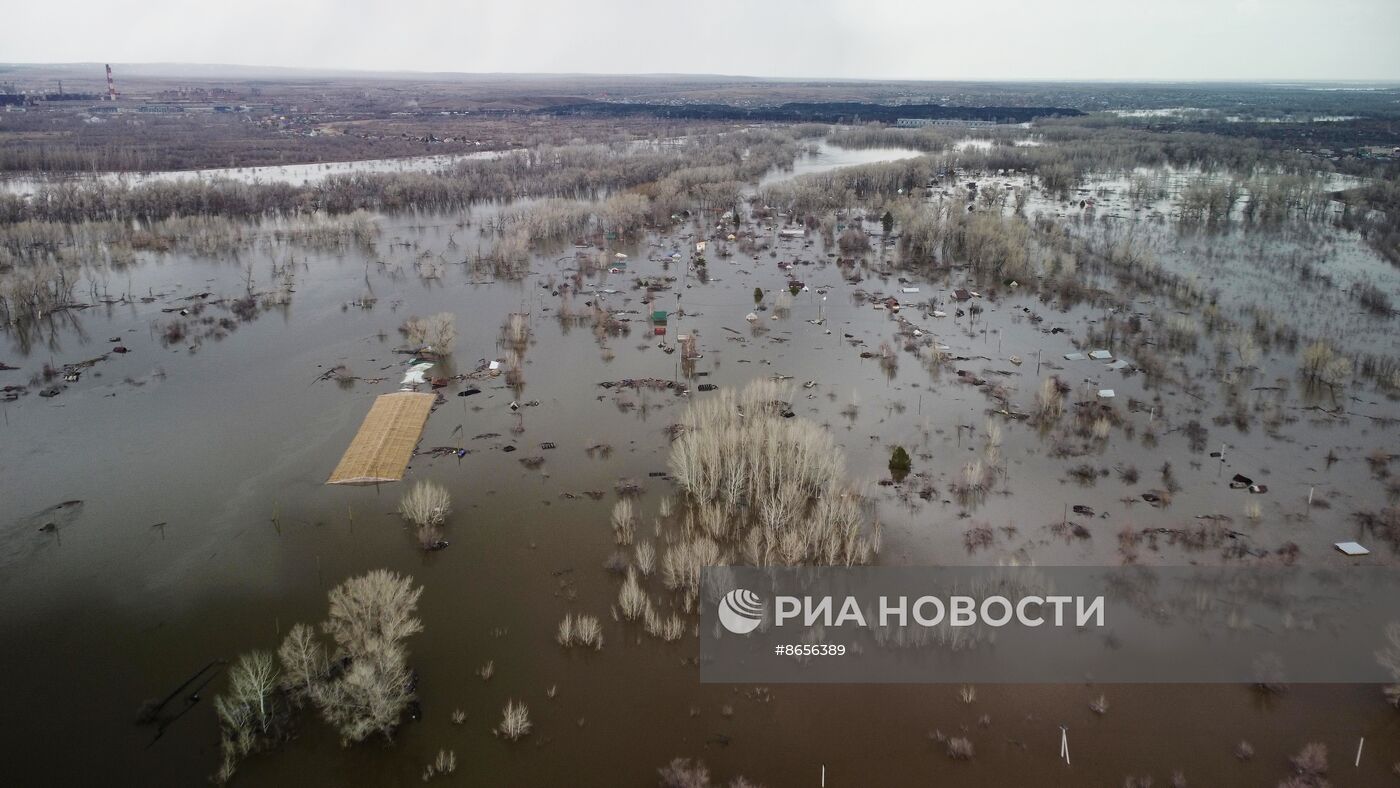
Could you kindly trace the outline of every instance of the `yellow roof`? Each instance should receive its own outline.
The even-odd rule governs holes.
[[[429,393],[400,392],[377,397],[354,438],[328,480],[327,484],[368,484],[401,480],[427,420],[436,397]]]

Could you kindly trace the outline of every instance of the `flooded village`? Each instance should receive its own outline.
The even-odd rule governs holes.
[[[180,98],[93,102],[23,101],[0,121],[0,467],[0,623],[16,725],[6,733],[18,784],[190,784],[733,785],[1386,785],[1400,782],[1400,634],[1389,656],[1397,686],[1292,684],[1282,675],[1238,685],[1119,684],[723,685],[698,682],[699,576],[703,566],[1085,566],[1394,567],[1400,559],[1400,219],[1393,89],[1365,94],[1194,89],[1189,97],[1148,85],[1139,91],[1047,90],[994,111],[997,94],[957,106],[837,95],[801,118],[718,112],[711,96],[693,113],[571,107],[570,111],[258,121],[304,148],[302,161],[270,162],[219,126],[244,93],[210,121],[222,157],[132,168],[73,137],[89,164],[29,167],[20,156],[42,123],[131,124],[145,106],[203,106]],[[489,140],[380,149],[304,136],[414,123],[428,138]],[[888,106],[881,120],[839,106],[855,99]],[[1309,144],[1280,139],[1284,129],[1327,127]],[[1181,115],[1152,113],[1178,99],[1209,105]],[[1326,102],[1277,123],[1278,104]]]

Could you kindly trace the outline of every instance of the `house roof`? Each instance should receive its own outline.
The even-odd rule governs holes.
[[[362,423],[357,433],[329,478],[326,484],[369,484],[401,480],[419,440],[436,398],[432,393],[399,392],[378,396]]]

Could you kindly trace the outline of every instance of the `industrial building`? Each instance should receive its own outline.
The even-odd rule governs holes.
[[[906,128],[937,127],[989,127],[997,125],[994,121],[978,120],[952,119],[899,118],[896,123],[897,127]]]

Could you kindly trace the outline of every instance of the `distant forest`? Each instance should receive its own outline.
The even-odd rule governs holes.
[[[1060,107],[956,106],[932,104],[893,105],[855,102],[794,102],[771,106],[748,107],[723,104],[669,104],[602,102],[584,102],[551,106],[538,111],[545,114],[630,116],[645,115],[677,119],[735,120],[846,123],[882,122],[893,123],[901,118],[976,120],[1006,122],[1025,122],[1036,118],[1052,116],[1079,116],[1085,114],[1077,109]]]

